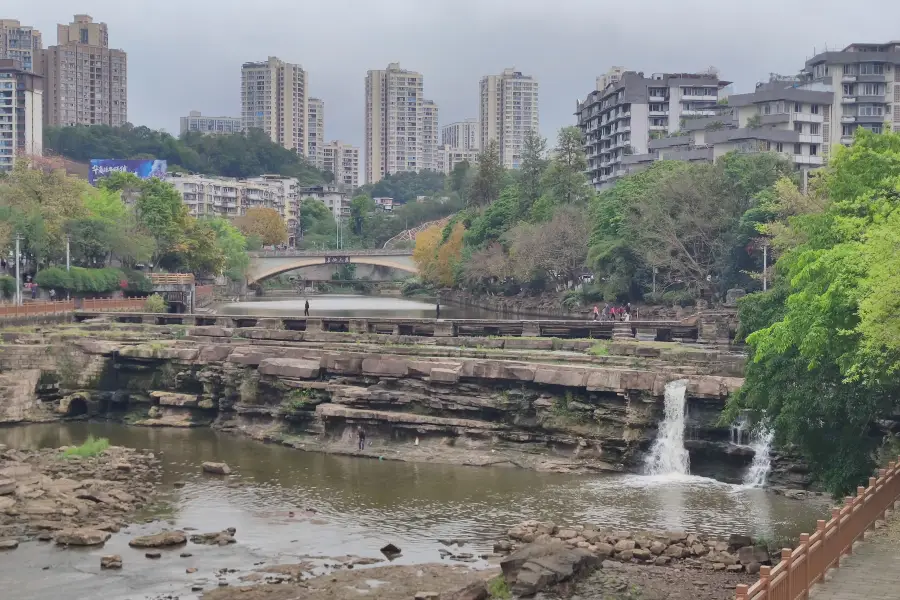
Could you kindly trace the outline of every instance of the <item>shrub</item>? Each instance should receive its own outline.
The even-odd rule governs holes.
[[[145,299],[144,306],[144,312],[151,313],[163,313],[167,312],[167,302],[158,294],[153,294]]]
[[[0,294],[3,298],[8,300],[12,299],[15,293],[15,289],[16,285],[14,277],[6,276],[0,276]]]
[[[127,282],[126,292],[134,294],[149,293],[153,288],[151,280],[142,272],[137,270],[123,270],[124,278]]]
[[[126,278],[121,270],[113,268],[92,269],[79,267],[72,267],[69,271],[61,267],[50,267],[40,271],[35,278],[35,282],[42,288],[79,293],[106,293],[121,289],[121,281]]]
[[[66,457],[78,456],[81,457],[91,457],[99,455],[109,447],[111,442],[106,438],[96,438],[91,434],[82,445],[65,450],[63,454]]]

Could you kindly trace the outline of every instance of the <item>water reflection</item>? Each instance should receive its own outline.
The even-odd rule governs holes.
[[[226,304],[218,308],[219,313],[225,315],[249,315],[294,316],[303,315],[306,299],[310,304],[310,316],[315,317],[329,316],[338,317],[384,317],[435,318],[435,303],[428,300],[414,300],[384,296],[340,295],[311,295],[294,299],[276,300],[263,300]],[[491,311],[473,308],[441,304],[441,318],[498,318],[498,314]]]

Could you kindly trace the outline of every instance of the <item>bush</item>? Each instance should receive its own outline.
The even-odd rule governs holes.
[[[142,272],[137,270],[124,270],[124,278],[127,282],[126,292],[136,294],[149,293],[153,287],[151,280]]]
[[[92,269],[79,267],[72,267],[70,271],[60,267],[50,267],[40,271],[35,278],[37,285],[45,289],[54,289],[58,291],[67,291],[77,293],[106,293],[121,289],[121,282],[126,278],[121,270],[113,268]]]
[[[99,455],[109,447],[111,442],[106,438],[96,438],[91,434],[82,445],[65,450],[63,454],[66,457],[78,456],[81,457],[91,457]]]
[[[6,276],[0,276],[0,296],[7,300],[11,300],[15,293],[16,283],[14,277]]]
[[[167,302],[158,294],[154,294],[148,297],[147,297],[144,303],[144,312],[151,313],[163,313],[167,312]]]

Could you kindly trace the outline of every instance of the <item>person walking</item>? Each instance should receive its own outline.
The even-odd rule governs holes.
[[[55,300],[55,298],[56,294],[55,289],[51,288],[49,292],[49,297],[51,302]]]
[[[357,430],[358,443],[358,447],[359,451],[363,451],[365,448],[366,438],[366,434],[362,426],[359,426]]]
[[[438,298],[436,301],[436,320],[439,320],[440,318],[440,302]]]
[[[610,305],[606,302],[605,305],[601,315],[601,320],[604,321],[608,321],[610,317]]]
[[[598,320],[600,315],[598,306],[594,305],[592,313],[593,315],[593,320],[596,321]]]
[[[309,307],[310,307],[308,299],[305,302],[304,311],[304,315],[305,317],[309,317]]]

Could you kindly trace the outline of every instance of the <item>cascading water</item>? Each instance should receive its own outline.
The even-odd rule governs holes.
[[[743,479],[743,485],[750,487],[764,487],[771,468],[771,458],[770,453],[771,447],[774,437],[774,430],[762,424],[754,433],[752,437],[750,447],[755,451],[754,456],[751,464]]]
[[[648,475],[689,475],[689,454],[684,445],[684,438],[686,415],[686,380],[676,380],[668,383],[665,388],[664,405],[664,419],[659,428],[658,434],[645,465],[645,470]]]
[[[738,415],[737,420],[731,425],[731,443],[740,446],[745,445],[748,440],[748,434],[750,430],[749,419],[745,411]]]

